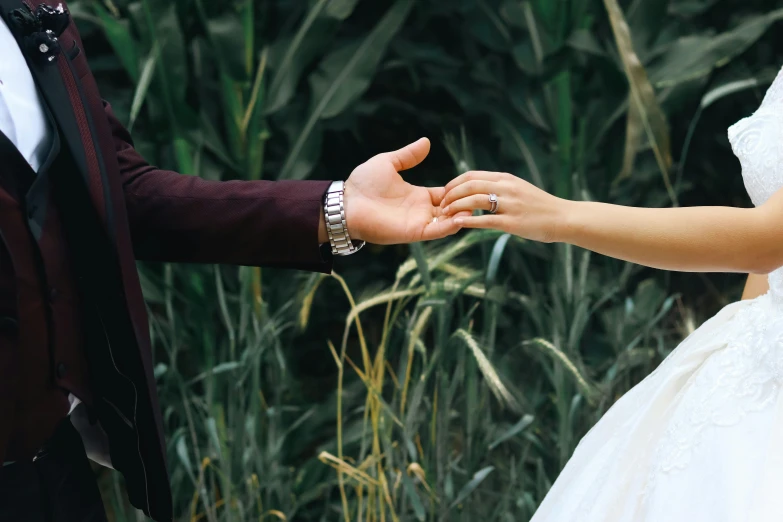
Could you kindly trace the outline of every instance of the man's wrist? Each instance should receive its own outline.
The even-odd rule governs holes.
[[[343,201],[346,218],[346,226],[351,239],[355,241],[363,241],[362,235],[359,229],[359,220],[355,216],[355,205],[356,201],[353,187],[350,187],[346,181],[343,194]]]
[[[357,230],[349,225],[349,221],[354,221],[355,218],[349,218],[346,208],[346,183],[341,181],[335,181],[330,185],[324,200],[322,217],[318,220],[321,225],[319,232],[319,238],[325,233],[333,254],[344,256],[353,254],[364,246],[364,242],[352,234]],[[353,208],[350,202],[349,207]]]
[[[320,219],[319,217],[318,234],[318,243],[322,245],[323,244],[329,243],[329,239],[328,234],[326,228],[325,214],[323,210],[323,205],[319,213]]]

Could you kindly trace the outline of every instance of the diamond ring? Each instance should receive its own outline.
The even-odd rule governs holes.
[[[498,196],[496,194],[492,193],[493,194],[489,194],[490,210],[488,211],[492,214],[496,214],[498,210],[499,206]]]

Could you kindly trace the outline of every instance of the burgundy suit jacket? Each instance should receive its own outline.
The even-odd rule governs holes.
[[[27,60],[39,89],[59,128],[63,147],[72,155],[91,215],[104,233],[96,243],[106,251],[97,267],[117,285],[101,293],[98,334],[106,344],[87,353],[95,379],[93,395],[111,398],[128,427],[112,429],[112,421],[100,419],[108,434],[114,466],[125,475],[131,501],[156,520],[172,520],[171,494],[165,465],[164,436],[155,385],[146,312],[136,268],[136,260],[209,263],[284,267],[330,273],[330,259],[324,259],[318,241],[318,227],[327,181],[238,181],[214,182],[152,167],[135,151],[131,137],[102,97],[88,66],[83,44],[72,21],[60,38],[62,52],[54,63]],[[22,0],[0,0],[0,12],[8,12],[22,6]],[[0,303],[8,304],[15,296],[2,293]],[[116,382],[128,380],[127,395]],[[24,0],[33,8],[42,0]],[[102,352],[114,346],[111,359]],[[46,0],[55,7],[60,0]]]

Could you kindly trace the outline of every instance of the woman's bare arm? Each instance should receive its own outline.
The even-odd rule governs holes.
[[[741,298],[743,300],[753,299],[766,293],[769,289],[768,277],[764,274],[749,274]]]
[[[656,268],[692,272],[741,272],[765,275],[783,264],[783,198],[779,197],[777,204],[756,208],[710,207],[666,208],[640,208],[589,202],[570,202],[561,226],[554,240],[571,243],[613,257]]]
[[[510,174],[486,172],[471,172],[457,178],[447,185],[443,202],[445,215],[475,209],[490,210],[487,194],[497,194],[499,202],[498,214],[460,218],[454,221],[467,228],[495,228],[537,241],[570,243],[602,254],[651,267],[676,271],[767,273],[783,265],[783,190],[776,193],[764,204],[756,208],[712,207],[668,208],[641,208],[582,201],[570,201],[555,197]]]

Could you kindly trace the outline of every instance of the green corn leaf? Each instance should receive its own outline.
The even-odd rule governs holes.
[[[516,436],[530,426],[535,419],[533,415],[529,414],[525,414],[519,421],[496,439],[490,444],[488,450],[492,450],[504,442]]]
[[[193,155],[189,141],[182,137],[175,137],[173,141],[174,149],[179,172],[183,174],[192,175],[197,174],[193,160]]]
[[[729,82],[714,88],[707,92],[702,98],[700,102],[700,108],[705,109],[717,101],[723,98],[739,92],[759,86],[761,82],[757,77],[750,78]]]
[[[149,303],[163,303],[165,300],[164,293],[161,287],[153,279],[149,277],[147,270],[138,270],[139,278],[144,298]]]
[[[650,66],[650,78],[657,88],[669,87],[707,76],[714,68],[724,66],[751,46],[776,22],[783,19],[783,9],[778,9],[770,12],[750,17],[733,29],[715,36],[695,35],[679,38],[657,59]]]
[[[182,465],[185,469],[191,480],[195,485],[196,479],[193,470],[194,468],[190,459],[187,440],[185,436],[183,435],[178,438],[175,446],[177,455]]]
[[[498,130],[502,129],[504,132],[503,136],[509,141],[510,147],[524,162],[529,174],[531,182],[540,188],[546,188],[539,165],[532,148],[518,126],[513,123],[501,110],[493,110],[492,113],[494,120],[498,125]]]
[[[397,0],[368,36],[361,40],[347,45],[333,52],[325,58],[318,69],[309,77],[313,93],[313,103],[307,119],[290,151],[280,174],[280,179],[293,179],[293,168],[297,158],[309,140],[319,120],[336,116],[346,109],[348,105],[360,97],[370,85],[372,77],[382,58],[390,41],[402,25],[413,5],[413,0]],[[297,177],[302,175],[300,170]]]
[[[354,10],[359,0],[330,0],[325,7],[324,14],[327,17],[338,21],[342,21],[348,18]]]
[[[249,179],[254,180],[261,179],[263,170],[266,142],[270,135],[264,115],[263,108],[265,104],[266,91],[267,48],[261,54],[252,89],[242,124],[242,131],[245,141],[246,166],[245,170]]]
[[[136,86],[131,108],[128,127],[131,131],[146,98],[156,69],[159,53],[157,47],[153,49],[145,60],[142,69],[141,75]]]
[[[255,43],[254,24],[255,20],[254,11],[254,0],[245,0],[245,4],[241,14],[244,40],[244,45],[245,75],[249,78],[253,71],[253,64],[255,49]]]
[[[231,153],[226,149],[222,139],[212,120],[208,116],[204,111],[200,115],[199,125],[191,138],[191,142],[203,147],[213,153],[223,164],[223,166],[230,168],[235,171],[239,171],[240,167],[231,156]]]
[[[206,419],[206,426],[210,441],[212,446],[217,454],[218,458],[221,459],[223,458],[221,440],[219,435],[216,421],[214,417],[210,417]]]
[[[429,290],[431,283],[430,273],[424,250],[421,243],[411,243],[409,246],[417,265],[421,279],[426,288]]]
[[[508,242],[511,238],[511,234],[505,234],[499,237],[494,245],[487,265],[486,286],[488,289],[496,283],[499,265]]]
[[[252,70],[249,74],[245,69],[247,64],[246,51],[245,32],[241,21],[233,12],[228,11],[218,16],[205,19],[206,28],[213,47],[214,56],[222,70],[226,71],[232,78],[241,81],[249,81]]]
[[[622,167],[617,179],[622,179],[630,177],[632,173],[637,153],[641,145],[644,132],[641,114],[637,104],[630,100],[628,106],[628,110],[626,120],[626,125],[624,151]]]
[[[558,13],[559,8],[562,9],[562,3],[554,2],[547,0],[533,0],[529,3],[533,5],[532,6],[535,13],[542,23],[540,28],[554,34],[557,25]]]
[[[717,4],[720,0],[680,0],[682,1],[673,2],[669,9],[669,14],[680,17],[692,17],[697,15],[701,15],[705,13]]]
[[[462,503],[495,469],[493,466],[488,466],[475,473],[470,481],[466,484],[462,488],[457,495],[455,500],[452,503],[450,507],[452,508]]]
[[[594,35],[594,34],[586,30],[577,30],[570,35],[567,41],[567,43],[571,48],[598,56],[605,56],[606,53]]]
[[[557,362],[571,375],[582,393],[592,405],[594,404],[601,392],[594,383],[593,383],[578,369],[576,364],[561,350],[549,341],[541,338],[538,338],[527,341],[523,341],[523,345],[532,346],[540,350]]]
[[[628,8],[627,13],[627,19],[633,39],[634,47],[642,58],[644,59],[658,36],[668,20],[666,14],[669,9],[671,0],[657,0],[653,1],[645,0],[634,0]]]
[[[306,139],[302,143],[298,155],[289,167],[288,179],[303,179],[307,177],[312,170],[319,162],[321,155],[323,135],[323,130],[320,125],[314,125]],[[301,118],[292,118],[291,122],[286,122],[282,125],[291,143],[295,142],[301,137],[299,133],[305,121],[306,115]],[[287,110],[286,115],[291,114]]]
[[[623,166],[620,177],[626,177],[630,174],[639,145],[641,134],[639,129],[643,128],[651,145],[666,187],[673,204],[676,204],[676,198],[669,180],[669,173],[672,163],[670,139],[666,118],[660,106],[645,69],[633,48],[630,30],[617,0],[604,0],[627,79],[629,83],[629,106],[625,152]]]
[[[290,38],[283,38],[274,45],[272,55],[281,55],[280,63],[273,63],[275,72],[270,85],[265,113],[270,114],[281,109],[294,97],[303,72],[323,51],[333,37],[339,27],[339,23],[349,18],[359,0],[318,0],[309,10],[295,34]]]
[[[705,94],[701,100],[696,114],[689,124],[688,131],[684,140],[679,162],[677,169],[677,181],[675,186],[678,186],[682,178],[686,162],[690,148],[690,144],[703,111],[714,103],[721,99],[742,91],[755,88],[772,80],[771,78],[764,78],[753,77],[729,82],[712,89]]]
[[[426,512],[420,497],[412,480],[408,476],[406,472],[402,470],[401,476],[406,496],[410,501],[417,519],[422,522],[426,520]]]
[[[194,384],[207,378],[227,372],[232,372],[242,368],[243,366],[241,362],[232,361],[229,361],[218,364],[209,370],[201,373],[186,383],[190,385]]]
[[[392,37],[397,33],[413,5],[412,0],[398,0],[365,39],[351,43],[329,54],[310,78],[310,82],[317,105],[318,117],[324,119],[333,117],[341,113],[367,89]]]
[[[560,72],[554,79],[553,84],[556,93],[557,107],[557,115],[556,126],[558,146],[557,146],[560,163],[560,171],[555,181],[554,194],[559,197],[570,198],[572,169],[573,103],[571,93],[571,73],[567,69]]]
[[[520,28],[525,28],[527,23],[525,19],[525,13],[523,7],[523,3],[516,0],[505,0],[499,9],[500,15],[507,24]]]
[[[143,0],[147,27],[152,38],[150,48],[156,45],[160,48],[157,76],[162,83],[165,90],[164,96],[169,97],[173,106],[184,102],[185,94],[188,84],[188,70],[184,36],[182,31],[174,4],[152,2],[151,0]]]
[[[108,41],[126,71],[134,83],[139,81],[139,68],[138,57],[136,51],[138,45],[130,32],[127,21],[119,20],[114,17],[100,4],[96,2],[92,6],[101,24]]]

